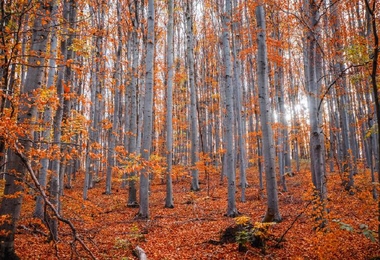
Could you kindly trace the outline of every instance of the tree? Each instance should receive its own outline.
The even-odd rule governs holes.
[[[332,34],[334,35],[334,45],[333,65],[335,78],[338,78],[337,82],[336,91],[338,95],[337,99],[336,99],[339,111],[342,141],[341,157],[342,168],[341,170],[344,175],[343,184],[346,190],[350,191],[354,185],[354,162],[353,158],[354,156],[350,139],[354,138],[353,130],[349,123],[349,114],[348,110],[350,102],[348,92],[347,79],[345,75],[340,76],[341,72],[345,70],[343,51],[343,45],[342,43],[343,37],[341,33],[342,29],[338,11],[339,6],[331,6]]]
[[[129,105],[130,109],[125,112],[130,114],[129,118],[129,122],[128,151],[129,154],[136,157],[138,153],[138,86],[138,76],[139,72],[138,68],[139,62],[139,41],[138,34],[140,17],[139,16],[139,1],[135,1],[128,6],[132,15],[132,22],[133,28],[131,34],[131,48],[132,56],[131,81],[128,87],[127,92],[129,96]],[[129,182],[128,199],[127,205],[130,207],[136,207],[138,204],[137,200],[136,177],[136,172],[132,172],[128,177],[130,178]]]
[[[317,34],[319,18],[319,5],[317,1],[311,0],[304,0],[304,7],[308,16],[307,24],[309,29],[307,29],[304,54],[305,68],[304,72],[306,82],[310,124],[310,149],[312,180],[322,202],[325,200],[327,195],[325,169],[324,143],[323,133],[321,127],[322,119],[322,111],[319,107],[319,98],[321,94],[321,88],[319,79],[321,75],[321,55],[320,50],[317,49]]]
[[[186,26],[187,48],[188,76],[190,89],[190,124],[191,146],[191,173],[192,177],[191,186],[191,190],[196,191],[200,190],[199,183],[199,174],[196,165],[199,160],[199,148],[198,131],[197,108],[197,101],[195,83],[194,60],[194,54],[193,31],[193,21],[192,14],[193,11],[192,6],[192,1],[186,0]]]
[[[90,112],[91,127],[89,133],[89,139],[87,145],[87,151],[85,179],[83,190],[83,199],[88,199],[88,190],[94,186],[95,178],[100,170],[101,146],[101,128],[102,114],[101,112],[102,108],[104,85],[104,44],[105,32],[104,28],[105,18],[105,6],[99,4],[98,6],[90,6],[92,21],[96,27],[95,36],[93,39],[93,43],[95,47],[94,51],[95,55],[90,58],[92,58],[91,83],[92,84],[91,91],[91,102],[92,104]]]
[[[152,141],[152,125],[153,103],[153,88],[154,80],[153,82],[154,68],[154,46],[155,42],[154,27],[154,0],[148,0],[147,33],[147,41],[145,65],[145,95],[144,100],[143,123],[142,139],[141,152],[140,150],[142,161],[148,162],[150,158]],[[140,172],[140,205],[138,217],[144,219],[149,218],[149,172],[146,165]]]
[[[47,82],[45,91],[54,92],[50,90],[54,85],[54,81],[56,71],[57,47],[58,43],[57,30],[56,26],[57,26],[58,5],[55,2],[52,9],[52,25],[50,48],[49,69]],[[49,147],[49,144],[51,140],[51,135],[53,116],[53,110],[54,102],[48,100],[45,106],[45,110],[43,113],[43,118],[45,129],[43,130],[42,137],[43,142],[40,148],[47,152]],[[46,186],[50,161],[47,155],[46,157],[41,159],[41,168],[39,176],[39,182],[45,189]],[[36,205],[34,213],[34,216],[43,219],[44,215],[44,203],[42,195],[38,195],[36,199]]]
[[[122,46],[121,15],[121,11],[120,0],[117,3],[117,16],[118,20],[117,27],[117,31],[118,39],[116,47],[115,45],[116,53],[115,70],[114,75],[115,83],[113,93],[114,97],[113,108],[113,112],[110,119],[112,127],[109,131],[109,137],[108,160],[107,164],[106,185],[106,194],[111,194],[112,182],[112,174],[115,163],[116,138],[118,134],[119,120],[120,105],[122,74],[122,66],[121,62],[122,56]]]
[[[236,201],[235,197],[236,185],[235,161],[234,136],[234,130],[233,126],[235,121],[234,114],[234,86],[232,81],[233,77],[232,70],[232,66],[230,50],[230,42],[229,44],[230,36],[230,30],[229,26],[231,18],[230,19],[231,11],[231,0],[225,0],[224,5],[224,12],[222,16],[223,32],[222,38],[223,44],[223,52],[225,67],[224,76],[226,85],[225,86],[225,95],[226,111],[227,115],[225,121],[226,155],[225,153],[226,159],[227,187],[228,191],[228,200],[227,211],[226,215],[230,217],[234,217],[239,214],[236,207]]]
[[[271,113],[271,109],[268,91],[268,64],[266,40],[266,24],[265,19],[264,6],[261,4],[256,7],[256,18],[258,30],[257,35],[257,43],[258,47],[257,52],[257,66],[259,93],[260,115],[261,120],[262,140],[265,169],[267,200],[267,210],[262,222],[280,221],[281,217],[278,204],[278,191],[275,170],[275,155],[273,135],[270,117]]]
[[[174,34],[173,25],[173,14],[174,4],[173,0],[168,0],[168,14],[167,37],[167,70],[168,68],[167,77],[167,86],[166,113],[166,144],[167,162],[166,185],[166,192],[165,207],[170,208],[174,207],[173,197],[172,176],[173,149],[173,91],[173,71],[174,73],[173,58],[174,51],[173,44],[173,32]]]
[[[241,197],[241,201],[245,202],[245,191],[247,186],[248,186],[246,174],[247,161],[246,156],[245,125],[243,114],[244,114],[244,109],[242,105],[242,91],[243,87],[241,78],[242,78],[241,59],[240,55],[241,47],[241,42],[239,28],[237,20],[238,20],[238,1],[234,0],[234,6],[236,10],[235,12],[236,16],[232,24],[233,46],[234,68],[234,80],[235,84],[234,91],[234,102],[237,125],[238,145],[239,148],[238,157],[240,172],[240,184],[242,192]]]
[[[34,124],[37,118],[37,106],[38,100],[34,94],[42,87],[44,70],[45,54],[49,37],[49,32],[48,28],[50,23],[43,22],[47,18],[49,22],[51,12],[53,5],[53,1],[38,1],[35,19],[33,23],[33,33],[31,41],[30,56],[28,63],[29,67],[26,79],[26,83],[21,90],[17,118],[13,119],[17,121],[17,125],[21,128],[13,147],[8,150],[8,162],[7,171],[5,176],[6,182],[3,199],[0,208],[0,215],[5,217],[7,220],[1,223],[0,229],[3,231],[0,237],[0,259],[19,259],[15,253],[14,244],[14,238],[16,229],[16,225],[20,215],[23,196],[23,183],[25,179],[26,172],[26,168],[19,154],[15,149],[22,149],[26,155],[30,151],[34,132]]]
[[[376,12],[376,1],[373,1],[372,8],[369,1],[365,0],[365,4],[367,9],[371,16],[371,20],[373,39],[374,42],[373,47],[373,56],[371,76],[372,87],[374,98],[376,111],[377,123],[378,121],[377,128],[377,132],[380,133],[380,101],[378,88],[377,81],[378,59],[379,53],[379,38],[377,33]],[[378,233],[380,234],[380,200],[378,197]],[[378,178],[378,182],[380,182],[380,160],[377,161]],[[379,156],[380,154],[380,138],[378,138],[378,145],[377,143],[378,151]],[[379,237],[379,244],[380,242],[380,236]]]

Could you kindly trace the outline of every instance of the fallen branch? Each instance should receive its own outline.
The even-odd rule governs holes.
[[[136,247],[133,252],[134,252],[134,253],[139,259],[140,260],[147,260],[147,257],[145,252],[141,247],[137,246]]]
[[[25,230],[33,234],[33,233],[37,233],[42,235],[46,237],[48,237],[48,234],[44,232],[39,230],[36,228],[32,229],[27,227],[24,225],[20,225],[17,227]]]
[[[293,226],[297,220],[301,217],[308,207],[313,201],[314,200],[309,201],[308,203],[305,207],[303,211],[299,213],[290,225],[285,231],[277,242],[275,246],[276,247],[280,246],[279,245],[283,240],[285,236],[288,232]]]
[[[44,190],[39,182],[28,158],[21,152],[17,146],[17,144],[15,144],[15,151],[18,156],[19,156],[26,167],[31,176],[34,183],[44,200],[46,206],[47,205],[51,209],[58,220],[68,225],[72,231],[74,239],[71,243],[72,245],[77,241],[79,242],[84,249],[88,252],[92,259],[96,259],[96,258],[92,252],[86,245],[82,239],[78,236],[76,228],[74,226],[71,221],[62,217],[54,206],[49,200]]]

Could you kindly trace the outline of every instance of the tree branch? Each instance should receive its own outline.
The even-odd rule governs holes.
[[[362,67],[363,66],[369,63],[369,61],[362,64],[353,64],[341,71],[337,77],[332,81],[325,91],[321,98],[320,102],[318,106],[318,112],[319,112],[323,101],[326,96],[331,88],[337,83],[337,81],[345,75],[345,72],[352,68]]]
[[[279,246],[279,245],[283,240],[285,236],[288,232],[294,225],[297,220],[301,217],[308,207],[313,201],[314,200],[310,200],[301,213],[299,213],[290,225],[285,231],[278,241],[276,245],[275,246],[275,247]]]
[[[20,158],[30,174],[35,185],[43,198],[46,205],[51,209],[58,220],[68,225],[72,231],[74,239],[70,244],[74,244],[77,240],[81,245],[88,253],[91,257],[92,259],[96,259],[96,258],[92,252],[86,245],[82,239],[79,236],[76,229],[70,220],[67,219],[62,217],[54,206],[49,200],[44,190],[38,180],[29,160],[20,150],[17,145],[16,143],[14,147],[16,153]]]

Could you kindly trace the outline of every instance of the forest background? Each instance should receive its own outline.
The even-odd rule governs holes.
[[[376,0],[305,0],[301,1],[251,0],[160,1],[122,0],[100,1],[52,0],[3,0],[0,5],[0,149],[1,196],[0,215],[0,259],[77,259],[81,258],[118,259],[140,258],[165,259],[251,259],[256,258],[355,259],[376,259],[380,257],[379,143],[378,40],[379,4]]]

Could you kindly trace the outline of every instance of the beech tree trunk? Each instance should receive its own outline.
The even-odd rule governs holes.
[[[342,161],[342,172],[344,176],[343,184],[348,192],[353,188],[354,184],[354,177],[353,152],[350,139],[354,138],[353,137],[352,133],[352,128],[349,124],[349,117],[348,110],[351,103],[349,99],[348,93],[347,80],[345,74],[341,77],[339,76],[341,72],[345,69],[343,53],[342,54],[343,48],[341,41],[342,37],[340,19],[338,10],[338,6],[330,7],[331,11],[332,29],[332,33],[335,37],[334,41],[335,45],[334,52],[336,53],[333,57],[334,67],[334,71],[335,77],[340,77],[337,81],[337,85],[336,87],[338,96],[337,98],[338,110],[340,117],[340,121],[342,141]]]
[[[313,32],[317,27],[319,19],[318,9],[318,3],[314,0],[305,0],[305,7],[309,16],[309,27],[314,29],[313,31],[309,30],[307,34],[305,57],[306,64],[305,69],[305,77],[306,81],[310,123],[310,148],[312,180],[315,187],[319,194],[321,200],[324,201],[327,195],[325,170],[324,141],[321,125],[322,110],[319,110],[320,94],[321,88],[317,77],[318,77],[317,69],[320,62],[317,47],[317,34]]]
[[[166,187],[166,191],[165,208],[173,208],[174,206],[173,198],[172,175],[173,151],[173,74],[174,70],[173,63],[173,56],[174,52],[173,39],[174,39],[173,34],[174,33],[173,26],[173,14],[174,4],[173,0],[168,0],[168,14],[167,37],[167,67],[168,71],[167,76],[167,82],[166,117],[166,150],[167,158]]]
[[[263,5],[256,6],[256,17],[258,30],[257,37],[258,50],[257,55],[257,63],[259,94],[260,115],[261,123],[263,152],[265,169],[267,200],[267,210],[263,220],[265,222],[280,221],[281,217],[278,204],[278,190],[275,169],[275,150],[273,136],[271,117],[271,104],[269,100],[268,85],[268,64],[266,40],[266,27],[264,7]]]
[[[380,133],[380,100],[378,87],[377,82],[378,59],[379,53],[379,38],[377,32],[377,27],[375,11],[376,11],[376,1],[373,1],[372,8],[368,0],[364,0],[368,11],[372,17],[371,22],[373,37],[374,44],[373,45],[373,56],[371,76],[372,88],[375,102],[376,116],[378,124],[377,125],[377,132]],[[378,197],[378,233],[380,234],[380,200]],[[380,182],[380,160],[377,160],[378,182]],[[378,138],[377,149],[378,147],[378,155],[380,155],[380,138]],[[380,235],[378,241],[380,245]]]
[[[138,94],[139,60],[139,47],[138,30],[140,17],[139,14],[139,9],[138,1],[133,1],[135,2],[130,4],[129,8],[132,13],[134,13],[133,17],[132,22],[133,27],[131,35],[132,37],[131,41],[132,63],[132,68],[131,83],[129,84],[127,92],[129,93],[129,104],[130,110],[126,110],[126,113],[130,112],[129,121],[128,151],[131,156],[136,156],[138,152],[137,140],[138,132]],[[136,173],[132,172],[128,177],[129,178],[128,185],[128,198],[127,207],[136,207],[138,204],[137,200],[136,177]]]
[[[150,157],[152,142],[152,126],[153,104],[153,91],[154,59],[154,46],[155,42],[154,27],[154,0],[148,0],[148,15],[147,19],[148,23],[147,34],[147,44],[145,64],[145,95],[144,100],[143,123],[142,140],[141,151],[140,151],[142,159],[149,162]],[[140,206],[138,216],[140,218],[145,219],[149,218],[149,175],[148,170],[145,166],[141,171],[140,176]]]
[[[112,127],[109,131],[109,145],[108,149],[107,162],[106,185],[105,194],[111,194],[112,186],[112,175],[113,169],[115,165],[115,153],[116,143],[118,132],[119,122],[120,100],[120,94],[122,78],[122,67],[121,63],[122,55],[122,37],[120,1],[117,1],[117,18],[118,22],[117,25],[118,39],[116,47],[115,46],[116,52],[115,71],[114,75],[115,83],[113,93],[114,97],[113,108],[113,112],[110,118],[110,122],[112,123]]]
[[[31,41],[30,51],[31,55],[27,62],[29,66],[26,79],[26,84],[22,88],[21,95],[17,117],[17,122],[21,127],[25,127],[25,134],[19,134],[18,139],[15,145],[19,148],[23,148],[23,153],[28,154],[33,139],[34,131],[34,124],[37,119],[37,113],[35,91],[42,87],[43,81],[44,67],[47,44],[49,39],[49,23],[43,23],[43,19],[49,19],[53,5],[53,1],[38,1],[39,5],[33,25],[33,33]],[[23,197],[23,184],[26,173],[26,168],[18,154],[17,154],[12,147],[8,149],[7,157],[8,161],[7,170],[5,176],[6,181],[3,198],[0,207],[0,216],[4,216],[6,220],[0,226],[1,233],[0,238],[0,259],[19,259],[15,253],[14,240],[17,222],[20,216],[21,208]]]
[[[230,30],[229,25],[231,20],[230,16],[232,7],[231,6],[231,0],[225,0],[224,5],[224,12],[222,17],[223,31],[222,42],[223,40],[223,49],[225,68],[225,89],[226,117],[225,121],[226,155],[226,166],[228,196],[228,200],[227,211],[226,215],[230,217],[235,217],[239,214],[236,207],[236,200],[235,196],[236,188],[235,155],[234,142],[234,130],[233,126],[235,122],[234,117],[234,86],[232,80],[233,79],[232,68],[230,44],[229,42],[230,38]]]
[[[245,137],[244,124],[245,124],[243,115],[244,113],[244,109],[242,105],[242,73],[240,57],[241,44],[239,28],[237,21],[232,23],[233,45],[234,67],[234,80],[235,84],[234,89],[234,104],[236,113],[238,144],[239,149],[238,153],[238,157],[240,172],[241,199],[242,202],[245,202],[245,191],[248,184],[246,174],[247,163],[246,154],[246,141]],[[234,0],[234,6],[237,10],[238,4],[236,0]],[[231,12],[232,15],[232,9]]]
[[[57,26],[57,16],[58,6],[54,0],[53,2],[52,12],[51,31],[50,50],[49,69],[48,76],[47,80],[46,89],[52,88],[55,82],[54,77],[55,77],[56,69],[57,48],[58,42],[56,26]],[[41,145],[41,150],[48,151],[50,145],[51,137],[50,138],[53,122],[53,115],[52,106],[51,102],[48,102],[45,107],[45,111],[43,113],[43,120],[45,129],[43,130],[42,137],[43,141]],[[43,188],[46,188],[48,173],[49,166],[50,162],[49,158],[46,157],[41,159],[41,166],[38,178],[39,178],[39,182]],[[38,218],[43,219],[44,215],[44,201],[42,195],[37,195],[34,216]],[[48,91],[52,94],[53,92]]]
[[[199,174],[196,165],[199,160],[199,151],[198,124],[196,94],[195,84],[194,63],[194,51],[193,34],[192,1],[186,0],[186,27],[187,47],[188,69],[188,76],[190,88],[190,124],[191,146],[191,174],[192,178],[191,183],[191,190],[196,191],[200,190],[199,183]]]

